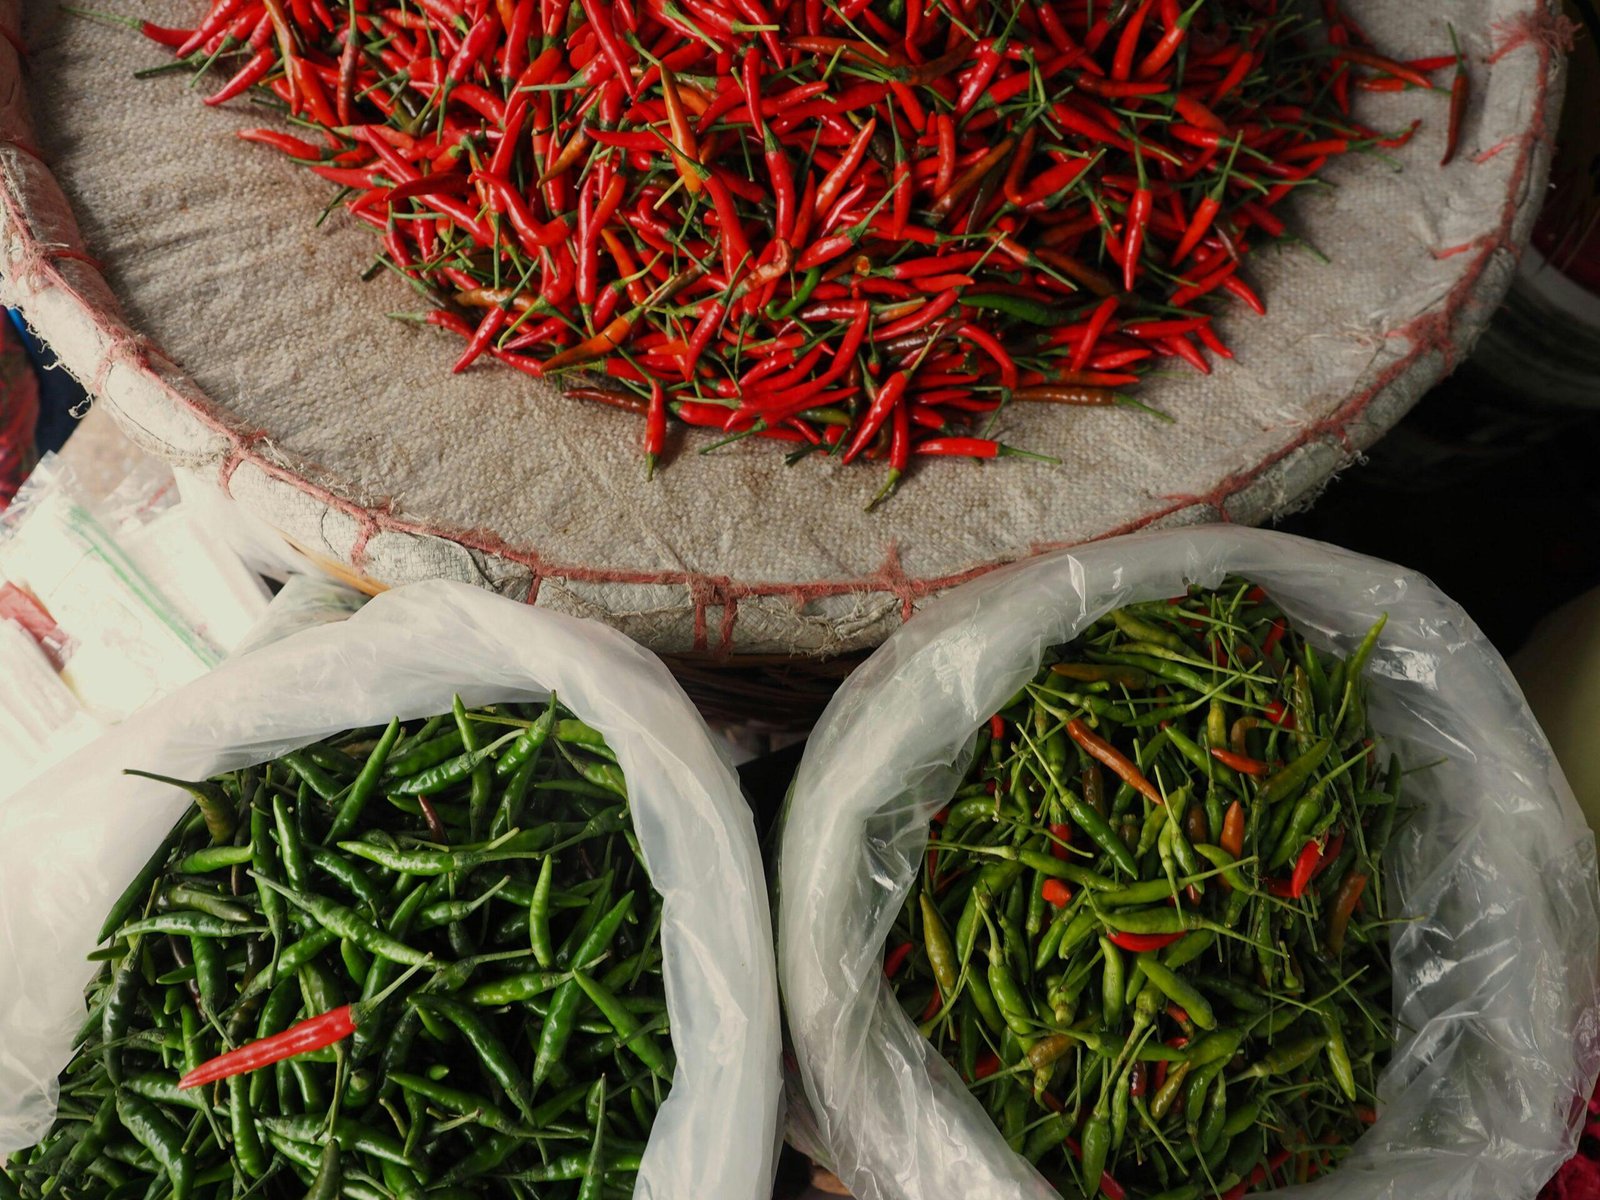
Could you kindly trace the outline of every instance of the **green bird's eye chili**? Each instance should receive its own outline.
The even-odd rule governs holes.
[[[634,838],[622,775],[603,736],[554,701],[537,706],[504,705],[341,735],[273,762],[197,783],[172,780],[196,802],[113,906],[77,1055],[62,1077],[60,1117],[41,1142],[10,1157],[0,1189],[5,1200],[42,1200],[56,1193],[105,1200],[137,1196],[211,1200],[220,1188],[289,1196],[463,1200],[491,1183],[520,1179],[550,1200],[628,1193],[674,1069],[659,942],[661,911]]]
[[[891,931],[884,973],[923,1033],[970,1083],[1002,1132],[1067,1196],[1094,1189],[1114,1200],[1243,1195],[1313,1141],[1335,1162],[1366,1125],[1389,1044],[1388,960],[1381,886],[1381,851],[1403,806],[1398,765],[1381,768],[1365,718],[1365,668],[1381,641],[1380,621],[1345,660],[1331,660],[1303,642],[1265,592],[1237,579],[1115,612],[1049,653],[1032,681],[990,721],[957,799],[934,827],[917,888]],[[1111,798],[1095,782],[1104,768],[1122,785]]]

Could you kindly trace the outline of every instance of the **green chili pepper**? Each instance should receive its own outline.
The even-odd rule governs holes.
[[[483,865],[544,857],[550,849],[518,849],[441,851],[401,850],[360,841],[343,841],[337,847],[346,853],[365,859],[399,874],[431,877],[460,874]]]
[[[207,847],[187,855],[174,866],[174,873],[192,875],[209,874],[232,866],[251,862],[254,854],[254,845],[235,846],[229,845]]]
[[[409,778],[440,764],[459,754],[463,747],[459,729],[453,728],[435,737],[417,740],[404,753],[392,759],[384,771],[384,790],[392,792],[406,791],[392,781]]]
[[[333,1200],[340,1196],[342,1183],[341,1154],[340,1148],[336,1140],[330,1138],[323,1147],[317,1172],[305,1200]]]
[[[1351,1062],[1339,1020],[1328,1003],[1324,1001],[1318,1008],[1327,1036],[1326,1052],[1330,1068],[1336,1082],[1348,1100],[1354,1101],[1358,1098],[1357,1087]]]
[[[1255,1063],[1246,1068],[1241,1074],[1242,1078],[1259,1077],[1271,1077],[1289,1073],[1311,1061],[1324,1051],[1327,1040],[1326,1033],[1307,1037],[1285,1045],[1275,1047]]]
[[[421,966],[433,961],[431,956],[411,948],[360,917],[352,910],[330,899],[307,892],[295,892],[264,878],[262,882],[285,897],[291,904],[303,911],[325,929],[342,938],[347,938],[370,952],[400,963]]]
[[[508,750],[497,759],[494,768],[495,775],[505,780],[526,764],[534,761],[547,741],[555,725],[559,706],[553,693],[548,703],[538,719],[525,729]]]
[[[960,969],[955,950],[931,897],[924,890],[919,899],[923,925],[925,947],[933,973],[946,1003],[951,1002],[955,997]]]
[[[487,1021],[474,1009],[457,1001],[435,996],[417,996],[411,1001],[424,1011],[437,1013],[456,1027],[467,1041],[484,1070],[504,1091],[515,1107],[526,1118],[531,1119],[532,1106],[524,1081],[524,1075],[509,1050],[494,1033]]]
[[[276,973],[281,976],[293,975],[303,966],[339,940],[340,935],[329,929],[316,929],[279,953],[274,962]],[[235,1002],[235,1007],[249,1000],[272,985],[271,980],[272,972],[261,972],[242,989]]]
[[[1067,933],[1077,915],[1069,909],[1058,913],[1053,919],[1039,942],[1032,966],[1035,972],[1042,972],[1056,956]]]
[[[182,821],[166,837],[114,902],[97,935],[97,942],[104,942],[121,926],[136,909],[142,909],[148,900],[156,882],[183,836],[185,826]]]
[[[628,1008],[626,1004],[597,981],[579,971],[573,974],[574,979],[620,1037],[623,1045],[653,1072],[663,1078],[670,1079],[672,1072],[669,1057],[659,1044],[644,1030],[644,1026]]]
[[[1112,1133],[1107,1092],[1103,1087],[1101,1096],[1083,1128],[1080,1140],[1082,1155],[1082,1169],[1086,1188],[1092,1195],[1098,1191],[1111,1145]]]
[[[1314,789],[1293,807],[1290,819],[1268,862],[1269,869],[1275,870],[1283,866],[1296,856],[1306,841],[1322,810],[1322,796],[1319,789]]]
[[[167,889],[163,894],[161,902],[164,906],[192,909],[226,920],[242,924],[250,924],[256,916],[252,911],[237,903],[225,899],[217,893],[185,884],[177,884]]]
[[[391,1079],[404,1090],[416,1093],[442,1108],[462,1116],[469,1116],[486,1129],[516,1137],[532,1137],[532,1131],[484,1097],[460,1090],[426,1078],[405,1072],[395,1072]]]
[[[227,970],[222,951],[214,939],[207,937],[190,937],[189,944],[196,971],[196,979],[205,1012],[215,1020],[222,1010],[227,981]]]
[[[278,878],[278,861],[271,835],[269,822],[271,818],[267,810],[259,804],[251,804],[251,824],[253,853],[250,862],[253,875],[256,879],[256,894],[275,945],[281,946],[286,935],[285,906],[280,896],[258,881],[262,878]]]
[[[1100,937],[1099,942],[1103,957],[1102,1007],[1104,1023],[1109,1028],[1114,1028],[1120,1021],[1124,1003],[1125,982],[1121,952],[1108,938]]]
[[[1332,731],[1336,736],[1342,732],[1345,721],[1359,701],[1358,689],[1362,675],[1387,621],[1387,614],[1383,614],[1367,632],[1355,651],[1344,665],[1344,669],[1339,708],[1332,721]]]
[[[118,1116],[123,1128],[154,1157],[168,1177],[172,1187],[172,1200],[187,1200],[192,1189],[194,1172],[193,1161],[185,1149],[183,1132],[149,1100],[128,1092],[119,1093],[116,1101]]]
[[[551,1160],[546,1164],[512,1173],[502,1177],[510,1181],[524,1183],[542,1183],[581,1180],[587,1174],[594,1160],[591,1153],[565,1155]],[[642,1155],[635,1153],[613,1153],[605,1156],[604,1172],[608,1175],[637,1171],[642,1163]]]
[[[389,724],[369,754],[365,764],[350,787],[326,835],[326,842],[335,843],[354,828],[371,796],[377,791],[401,730],[400,722],[396,717]]]
[[[176,910],[164,913],[159,913],[124,925],[119,932],[119,937],[126,939],[152,933],[180,935],[192,938],[230,938],[249,933],[269,932],[266,926],[241,925],[235,921],[191,910]]]
[[[1271,805],[1295,797],[1309,781],[1317,768],[1334,746],[1331,738],[1321,738],[1285,767],[1266,779],[1257,795],[1258,804]]]
[[[1161,962],[1170,969],[1176,970],[1195,960],[1212,947],[1216,940],[1215,932],[1208,930],[1200,930],[1187,934],[1180,940],[1161,952]]]
[[[1204,1114],[1200,1120],[1198,1128],[1198,1142],[1203,1154],[1217,1147],[1222,1135],[1227,1116],[1227,1076],[1220,1071],[1216,1074]]]
[[[1222,877],[1235,892],[1247,896],[1256,892],[1237,865],[1237,860],[1220,847],[1204,843],[1195,843],[1192,848],[1194,852],[1222,871]]]
[[[1031,1005],[1011,974],[998,944],[991,935],[988,955],[987,980],[989,992],[1005,1025],[1019,1037],[1028,1037],[1035,1031]]]
[[[192,782],[125,767],[123,774],[165,783],[189,792],[202,816],[214,843],[225,843],[232,837],[236,826],[236,817],[234,804],[220,785],[212,782]]]
[[[312,755],[303,750],[289,753],[279,759],[313,791],[321,800],[331,803],[337,800],[344,789],[332,775],[315,761]]]
[[[1163,1119],[1178,1097],[1182,1092],[1191,1069],[1190,1064],[1182,1061],[1170,1071],[1166,1080],[1157,1091],[1149,1106],[1151,1114],[1158,1122]]]
[[[338,1117],[330,1125],[326,1117],[315,1114],[304,1114],[294,1116],[260,1117],[261,1128],[288,1140],[304,1143],[317,1143],[326,1133],[331,1133],[333,1142],[342,1153],[367,1155],[417,1169],[421,1164],[415,1157],[407,1154],[401,1142],[388,1133],[372,1128],[347,1117]]]
[[[540,972],[514,975],[479,985],[464,993],[461,998],[466,1003],[482,1007],[493,1007],[524,1002],[553,991],[563,983],[571,979],[571,971],[542,971]]]
[[[245,1077],[235,1076],[228,1080],[230,1130],[233,1155],[244,1175],[251,1179],[259,1179],[266,1173],[267,1158],[249,1099],[249,1085]]]
[[[478,749],[467,748],[464,752],[419,772],[386,784],[386,791],[413,796],[431,796],[469,778],[480,765],[490,761],[505,746],[523,735],[523,730],[514,730]]]
[[[1147,978],[1174,1003],[1187,1012],[1190,1018],[1198,1028],[1210,1030],[1216,1028],[1216,1019],[1210,1004],[1200,992],[1187,982],[1155,954],[1142,952],[1137,959]]]
[[[532,1076],[534,1089],[540,1087],[550,1074],[573,1032],[573,1024],[582,995],[578,983],[569,979],[558,986],[541,1030]],[[585,966],[607,951],[618,930],[632,907],[634,893],[630,891],[600,920],[578,948],[571,961],[579,967]]]

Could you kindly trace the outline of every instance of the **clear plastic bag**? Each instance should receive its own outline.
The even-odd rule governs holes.
[[[135,716],[0,805],[0,1153],[37,1141],[53,1119],[56,1077],[68,1060],[100,919],[186,806],[186,798],[168,786],[119,774],[126,765],[192,779],[255,763],[339,730],[447,711],[456,692],[467,705],[544,699],[550,692],[608,738],[628,779],[635,828],[655,887],[665,900],[662,934],[667,999],[678,1066],[673,1087],[652,1131],[634,1195],[641,1200],[765,1200],[771,1193],[778,1137],[780,1039],[770,920],[754,825],[731,769],[696,710],[658,659],[620,634],[594,623],[537,610],[462,584],[440,581],[385,592],[346,622],[310,629],[228,663]]]
[[[933,814],[949,799],[972,752],[977,728],[1034,674],[1043,652],[1117,606],[1180,594],[1188,583],[1215,585],[1229,572],[1260,582],[1313,644],[1347,654],[1382,612],[1390,616],[1371,666],[1370,718],[1389,748],[1411,763],[1448,762],[1413,776],[1409,794],[1426,806],[1394,844],[1388,866],[1398,911],[1415,919],[1394,929],[1395,1016],[1402,1034],[1379,1086],[1379,1118],[1337,1172],[1281,1194],[1301,1200],[1515,1200],[1532,1196],[1576,1146],[1576,1124],[1600,1068],[1600,906],[1594,838],[1504,663],[1462,610],[1419,574],[1318,543],[1269,532],[1221,526],[1117,538],[1007,568],[953,591],[899,631],[846,682],[822,718],[797,775],[782,837],[778,960],[787,1018],[809,1108],[810,1131],[857,1200],[1012,1200],[1056,1194],[1005,1142],[979,1103],[901,1012],[881,974],[883,942],[914,878]]]

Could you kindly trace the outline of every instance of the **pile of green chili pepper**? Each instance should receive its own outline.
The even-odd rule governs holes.
[[[107,916],[77,1052],[61,1078],[59,1117],[43,1141],[0,1168],[2,1200],[62,1195],[112,1200],[265,1197],[462,1200],[483,1195],[590,1200],[631,1195],[643,1149],[674,1072],[658,944],[661,916],[630,822],[625,779],[603,737],[551,700],[547,706],[501,705],[353,732],[188,788],[196,802]]]
[[[1228,1200],[1327,1171],[1374,1117],[1375,1080],[1388,1055],[1390,985],[1381,860],[1402,810],[1400,765],[1381,761],[1366,715],[1362,674],[1382,629],[1381,620],[1347,659],[1321,654],[1294,632],[1261,588],[1233,579],[1218,589],[1127,607],[1095,623],[1078,640],[1050,651],[1035,678],[981,731],[974,763],[950,805],[938,815],[920,875],[890,938],[885,970],[906,1010],[987,1107],[1003,1135],[1065,1194]]]

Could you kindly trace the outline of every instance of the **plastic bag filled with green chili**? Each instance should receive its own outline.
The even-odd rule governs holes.
[[[299,633],[234,660],[138,715],[0,806],[0,1156],[38,1140],[54,1119],[58,1080],[83,1017],[83,987],[98,965],[86,961],[107,911],[184,811],[189,798],[169,785],[121,774],[126,766],[196,781],[268,760],[333,734],[451,712],[455,696],[468,708],[522,702],[541,705],[552,693],[614,752],[625,786],[633,832],[661,905],[660,936],[668,1025],[677,1066],[643,1148],[633,1195],[658,1199],[700,1197],[763,1200],[770,1194],[778,1140],[780,1030],[766,891],[753,823],[733,771],[686,696],[656,657],[609,628],[518,604],[465,585],[436,581],[384,593],[347,621]],[[511,1093],[523,1092],[529,1081],[510,1080]]]
[[[1016,1117],[1011,1144],[971,1086],[1011,1069],[1003,1056],[952,1064],[921,1033],[885,977],[905,969],[888,938],[930,894],[910,894],[923,874],[931,821],[951,802],[1000,712],[1034,679],[1047,654],[1114,611],[1240,580],[1259,585],[1316,653],[1349,656],[1387,613],[1366,668],[1369,718],[1382,752],[1410,768],[1404,780],[1409,814],[1381,859],[1392,977],[1393,1051],[1359,1120],[1372,1122],[1330,1173],[1287,1194],[1333,1200],[1530,1199],[1574,1148],[1577,1123],[1600,1064],[1600,908],[1594,838],[1504,663],[1462,610],[1417,573],[1290,536],[1225,526],[1122,537],[1013,566],[961,587],[920,613],[845,683],[815,730],[795,782],[783,832],[779,878],[779,976],[798,1068],[789,1132],[835,1169],[857,1200],[1042,1199],[1057,1193],[1014,1147],[1042,1136],[1086,1158],[1098,1109],[1063,1093],[1066,1118],[1035,1108]],[[943,984],[972,995],[970,1029],[983,1033],[978,997],[941,948],[976,943],[959,961],[1007,961],[1016,918],[985,896],[966,942],[954,927],[916,947],[940,982],[918,1020],[939,1024]],[[1154,954],[1187,919],[1152,895],[1145,927],[1116,921],[1090,930],[1087,956],[1151,966],[1146,981],[1177,988]],[[1094,1030],[1124,1020],[1122,987],[1096,981],[1092,1013],[1053,1020],[1083,1031],[1084,1063],[1097,1054]],[[1238,1057],[1236,1041],[1221,1050],[1238,1097],[1245,1083],[1307,1062],[1299,1046],[1283,1045],[1258,1062]],[[1239,1195],[1264,1180],[1193,1169],[1159,1186],[1169,1196]],[[1206,1122],[1253,1121],[1247,1105],[1228,1111],[1183,1112],[1172,1161],[1207,1154]],[[1045,855],[1038,874],[1087,891],[1104,880]],[[1153,1077],[1172,1079],[1185,1052],[1177,1038],[1146,1056]],[[987,983],[993,1030],[1019,1032],[992,968]],[[1066,825],[1025,834],[1070,859]],[[1217,846],[1210,860],[1176,870],[1214,877]],[[1316,869],[1313,852],[1280,868],[1287,889],[1290,867]],[[1049,1047],[1036,1020],[1025,1046]],[[1304,1053],[1319,1056],[1331,1040],[1314,1035]],[[1178,1019],[1196,1024],[1212,1014],[1179,1010]],[[1275,769],[1234,754],[1239,769]],[[1262,953],[1291,964],[1294,957],[1268,945]],[[966,1047],[961,1026],[945,1045]],[[1282,740],[1270,758],[1294,757]],[[1137,1104],[1156,1105],[1152,1085]]]

